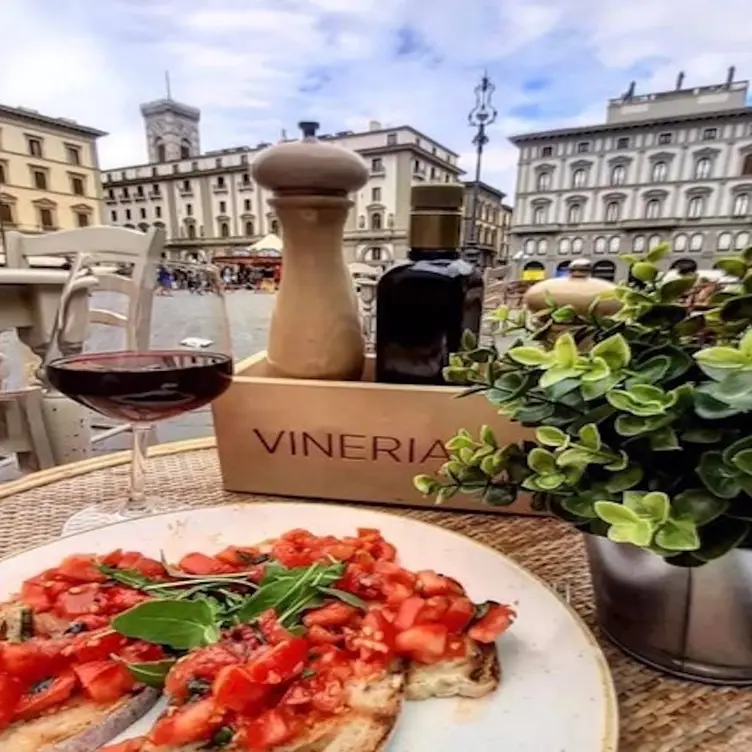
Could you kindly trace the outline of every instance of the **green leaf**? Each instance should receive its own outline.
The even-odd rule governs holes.
[[[552,363],[553,359],[550,353],[539,347],[533,346],[520,346],[509,349],[506,354],[516,362],[522,365],[532,367],[546,366]]]
[[[597,426],[593,424],[588,424],[581,427],[578,433],[579,438],[582,445],[589,449],[596,451],[600,450],[601,446],[601,437]]]
[[[621,381],[621,376],[617,375],[608,376],[597,381],[591,381],[587,380],[588,374],[584,374],[582,378],[581,388],[580,391],[584,400],[589,401],[597,400],[603,396]]]
[[[660,328],[663,327],[672,327],[683,321],[687,314],[687,309],[680,305],[674,304],[657,304],[649,308],[637,316],[638,322],[644,326]]]
[[[600,519],[612,525],[619,525],[638,522],[639,518],[638,514],[632,509],[622,504],[609,501],[597,501],[594,505],[595,512]]]
[[[752,434],[749,434],[735,441],[724,449],[722,454],[723,460],[726,464],[732,463],[734,456],[746,449],[752,449]]]
[[[539,474],[546,474],[558,472],[555,456],[550,452],[540,447],[536,447],[529,452],[527,460],[530,468],[535,472]]]
[[[626,469],[614,474],[606,483],[606,490],[613,493],[620,493],[632,488],[641,482],[644,475],[642,468],[637,465],[631,465]]]
[[[571,333],[568,332],[559,336],[555,341],[553,351],[555,364],[562,368],[571,369],[577,361],[579,355],[575,341]]]
[[[516,488],[512,486],[491,485],[482,495],[483,502],[491,506],[509,506],[517,499],[518,493]]]
[[[651,282],[658,274],[658,267],[654,264],[648,261],[640,261],[633,265],[630,270],[631,275],[636,279],[643,282]]]
[[[646,256],[646,259],[651,262],[657,262],[664,258],[670,251],[669,243],[663,242],[650,249]]]
[[[601,357],[593,357],[588,369],[582,374],[581,378],[583,382],[596,382],[611,376],[611,371],[606,361]]]
[[[438,481],[434,478],[428,475],[418,475],[413,478],[414,487],[425,496],[432,495],[437,489],[439,485]]]
[[[566,481],[566,476],[562,473],[552,473],[548,474],[542,474],[534,477],[537,490],[544,491],[553,491],[561,487]]]
[[[489,446],[494,448],[498,448],[498,443],[495,435],[491,427],[487,425],[482,425],[480,431],[480,436],[481,442]]]
[[[168,659],[159,661],[136,663],[127,663],[125,664],[131,674],[136,681],[148,686],[161,689],[164,685],[168,673],[175,664],[178,659]]]
[[[556,463],[560,468],[573,467],[585,468],[594,458],[593,453],[583,448],[573,448],[566,449],[556,456]]]
[[[736,454],[731,461],[733,465],[746,474],[752,476],[752,449],[746,449]]]
[[[742,338],[739,344],[739,350],[745,357],[747,361],[752,362],[752,327],[747,330],[747,331]]]
[[[596,519],[597,515],[594,508],[594,503],[593,499],[585,496],[571,496],[562,498],[560,502],[564,509],[571,514],[588,519]]]
[[[630,415],[619,415],[614,424],[615,430],[619,435],[627,437],[636,436],[647,431],[651,430],[650,426],[649,419]]]
[[[668,518],[670,510],[670,503],[668,495],[662,492],[651,492],[646,494],[638,493],[625,494],[625,500],[624,505],[636,513],[640,518],[648,520],[657,524],[665,522]]]
[[[676,433],[673,428],[667,426],[651,433],[648,436],[651,449],[654,451],[672,451],[681,449]]]
[[[700,548],[700,538],[695,523],[690,520],[667,519],[664,523],[658,530],[655,535],[655,543],[666,550],[673,551],[694,551]]]
[[[726,403],[731,406],[752,406],[752,371],[744,370],[743,371],[725,372],[724,378],[714,385],[712,396]]]
[[[541,444],[547,446],[558,447],[565,446],[569,440],[569,436],[560,429],[550,426],[542,426],[536,429],[536,440]]]
[[[645,547],[649,545],[653,536],[653,528],[650,522],[639,518],[637,521],[626,524],[612,525],[609,529],[607,534],[609,539],[618,543],[627,543],[641,547]]]
[[[619,471],[626,469],[629,464],[629,455],[623,450],[618,450],[618,456],[614,459],[604,464],[604,468],[608,470]]]
[[[695,411],[698,416],[706,420],[718,420],[736,415],[742,411],[734,406],[730,406],[723,401],[718,400],[702,388],[695,391],[694,399],[695,403]]]
[[[734,256],[730,257],[724,257],[716,260],[715,265],[717,268],[721,269],[728,275],[741,279],[746,275],[747,267],[743,260],[737,257]]]
[[[678,298],[680,298],[692,289],[696,283],[698,278],[697,274],[688,274],[663,283],[659,288],[659,295],[662,302],[670,302]]]
[[[725,463],[721,452],[717,451],[704,452],[701,458],[697,473],[705,486],[713,495],[726,499],[733,499],[740,493],[741,487],[736,477],[738,472],[735,468],[731,468]]]
[[[709,366],[716,369],[737,369],[747,363],[747,359],[743,353],[733,347],[721,346],[707,348],[695,354],[695,358],[701,367]]]
[[[752,319],[752,295],[743,295],[734,297],[726,301],[721,308],[721,318],[725,321],[730,321],[747,320]]]
[[[577,315],[576,309],[570,305],[559,307],[552,311],[551,317],[553,321],[559,324],[569,324],[573,322]]]
[[[665,378],[671,366],[671,358],[666,355],[656,355],[641,362],[634,367],[636,372],[627,385],[631,387],[633,385],[632,380],[636,383],[647,383],[652,384],[660,381]]]
[[[685,431],[681,434],[681,440],[687,443],[710,444],[716,443],[722,439],[723,433],[722,429],[699,428],[692,428]]]
[[[477,337],[471,330],[467,329],[463,333],[461,339],[461,350],[468,351],[477,348]]]
[[[364,611],[364,612],[368,610],[368,606],[366,602],[354,595],[346,591],[331,587],[320,587],[319,591],[324,594],[335,598],[357,609]]]
[[[593,346],[590,352],[591,358],[603,358],[611,371],[617,371],[627,366],[631,359],[631,350],[626,340],[620,333],[607,338]]]
[[[725,513],[729,505],[729,501],[715,496],[704,489],[690,489],[679,494],[672,499],[672,516],[691,520],[698,526],[703,526]]]
[[[206,646],[218,642],[220,635],[213,611],[206,601],[159,599],[142,603],[115,617],[112,622],[113,629],[127,637],[167,646],[177,649],[188,650]]]
[[[579,375],[579,371],[572,367],[556,365],[547,370],[540,379],[539,384],[541,388],[545,388],[550,387],[566,379],[570,379]]]

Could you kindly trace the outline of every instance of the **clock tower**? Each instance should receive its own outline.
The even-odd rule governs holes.
[[[161,162],[198,156],[200,152],[199,123],[201,110],[178,102],[169,97],[141,105],[141,112],[145,123],[149,163]]]

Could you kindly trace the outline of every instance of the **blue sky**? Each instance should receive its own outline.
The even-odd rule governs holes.
[[[619,95],[636,78],[638,92],[673,87],[678,70],[685,70],[687,85],[724,81],[728,65],[736,65],[738,77],[752,77],[752,8],[749,0],[727,0],[715,5],[699,0],[423,0],[0,0],[0,26],[3,30],[0,103],[33,107],[47,114],[73,118],[111,133],[99,143],[104,167],[145,162],[145,145],[138,104],[164,95],[164,70],[170,69],[174,97],[202,109],[202,146],[209,149],[276,140],[284,130],[293,135],[299,119],[319,119],[324,131],[364,128],[371,118],[388,125],[411,124],[462,154],[462,167],[472,171],[472,133],[465,122],[477,81],[486,68],[497,87],[495,101],[500,117],[491,129],[483,178],[513,194],[517,151],[507,141],[508,134],[603,120],[606,98]]]

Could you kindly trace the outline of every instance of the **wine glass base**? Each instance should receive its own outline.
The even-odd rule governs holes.
[[[148,516],[162,511],[165,505],[161,503],[159,499],[149,497],[147,501],[148,506],[134,510],[123,510],[121,505],[115,506],[109,504],[91,505],[75,513],[63,524],[62,535],[73,535],[109,525]]]

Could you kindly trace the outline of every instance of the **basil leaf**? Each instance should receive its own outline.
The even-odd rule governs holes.
[[[214,736],[211,743],[211,748],[221,748],[229,744],[233,739],[235,732],[231,727],[226,726],[219,729]]]
[[[126,666],[135,680],[151,687],[162,688],[165,682],[166,677],[170,670],[176,664],[176,659],[169,659],[160,661],[126,664]]]
[[[128,637],[184,650],[207,646],[218,641],[221,635],[216,624],[213,611],[209,604],[203,601],[175,600],[164,599],[144,602],[114,618],[111,626],[118,632]]]
[[[367,611],[368,609],[366,602],[351,593],[334,588],[324,587],[320,587],[319,590],[323,593],[336,598],[351,606],[360,610]]]
[[[98,565],[98,570],[107,577],[127,586],[137,589],[160,584],[157,580],[145,576],[133,570],[121,569],[104,565]]]

